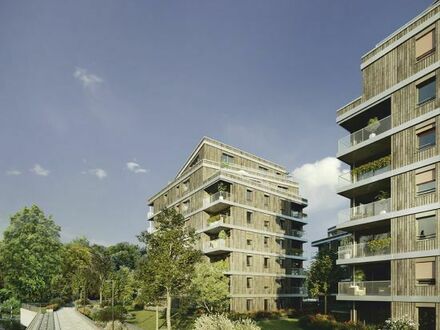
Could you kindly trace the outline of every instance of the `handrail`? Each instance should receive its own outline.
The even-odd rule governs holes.
[[[386,280],[384,281],[364,281],[342,282],[338,282],[338,295],[353,296],[391,296],[391,280]]]
[[[339,211],[338,216],[338,222],[341,224],[353,220],[357,220],[366,218],[382,214],[385,214],[391,211],[391,198],[383,199],[369,203],[356,206],[346,209]]]
[[[386,255],[391,254],[391,245],[380,248],[374,248],[367,243],[360,243],[352,244],[344,246],[340,246],[338,249],[338,258],[344,260],[363,257],[377,256],[382,255]]]

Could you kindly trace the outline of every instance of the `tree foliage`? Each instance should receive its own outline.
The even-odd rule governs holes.
[[[185,226],[185,221],[182,215],[177,213],[175,209],[171,208],[162,211],[155,220],[157,230],[153,233],[149,233],[145,230],[139,237],[140,241],[146,244],[146,258],[143,258],[140,264],[138,273],[140,281],[143,284],[141,293],[145,302],[156,302],[166,297],[167,305],[167,328],[171,330],[171,301],[177,297],[188,294],[192,278],[194,277],[195,265],[201,258],[201,252],[195,249],[196,238],[195,229]]]
[[[30,207],[26,207],[14,215],[10,219],[10,224],[5,231],[3,240],[0,245],[0,266],[5,287],[15,296],[22,301],[35,302],[49,300],[54,294],[52,287],[52,283],[59,275],[61,271],[61,257],[62,245],[60,242],[60,227],[55,224],[51,217],[47,217],[39,207],[34,205]]]
[[[207,313],[219,313],[227,311],[229,306],[229,279],[224,275],[224,271],[227,270],[227,265],[226,261],[219,261],[211,264],[206,258],[203,262],[198,263],[195,268],[195,275],[192,280],[193,294],[193,299],[197,306],[205,309]]]

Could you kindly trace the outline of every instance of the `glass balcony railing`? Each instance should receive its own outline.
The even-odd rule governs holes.
[[[300,230],[291,230],[290,234],[292,234],[290,235],[296,237],[300,238],[304,236],[305,232]]]
[[[203,249],[205,252],[207,251],[223,249],[228,247],[227,240],[223,239],[215,239],[217,240],[213,240],[206,242],[205,241],[203,245]]]
[[[229,200],[230,198],[230,193],[225,191],[220,191],[211,195],[207,198],[204,199],[204,203],[203,203],[205,206],[217,201],[222,200]]]
[[[212,216],[209,218],[208,219],[208,227],[212,227],[227,223],[230,216],[222,214],[217,214],[219,215]]]
[[[375,216],[387,213],[391,211],[391,198],[386,199],[382,199],[371,203],[366,204],[362,204],[354,207],[342,210],[338,214],[338,222],[341,224],[353,220],[357,220],[361,219]]]
[[[388,281],[370,281],[348,282],[338,282],[338,295],[345,296],[391,296],[391,281],[387,280]]]
[[[378,175],[385,173],[391,170],[391,167],[392,166],[389,165],[357,175],[353,175],[352,172],[347,172],[340,175],[339,178],[338,186],[341,187],[348,185],[371,178]]]
[[[341,153],[354,146],[369,139],[371,139],[382,133],[383,133],[391,129],[391,115],[382,119],[355,132],[340,139],[338,143],[338,153]]]
[[[306,276],[306,272],[305,269],[301,268],[292,268],[291,271],[291,275],[300,276]]]
[[[340,246],[338,249],[338,258],[341,260],[347,260],[356,258],[376,256],[385,255],[389,255],[391,252],[391,242],[390,238],[383,238],[381,239],[372,240],[366,243],[351,244],[346,246]]]

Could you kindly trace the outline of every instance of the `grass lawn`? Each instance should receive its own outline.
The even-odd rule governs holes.
[[[257,323],[261,328],[263,330],[299,330],[303,329],[299,327],[297,319],[293,319],[284,318],[277,320],[266,320],[257,322]]]
[[[154,330],[156,329],[155,324],[155,320],[156,316],[154,311],[140,310],[142,311],[135,311],[129,312],[135,315],[135,319],[127,321],[129,322],[127,323],[131,323],[137,326],[142,329],[149,330]],[[165,322],[165,320],[161,318],[161,313],[159,313],[159,326],[161,326],[166,327]]]

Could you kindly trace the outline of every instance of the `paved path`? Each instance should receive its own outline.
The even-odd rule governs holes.
[[[92,321],[77,311],[76,311],[74,307],[63,307],[55,313],[55,329],[60,330],[94,330],[101,329],[94,325]]]

